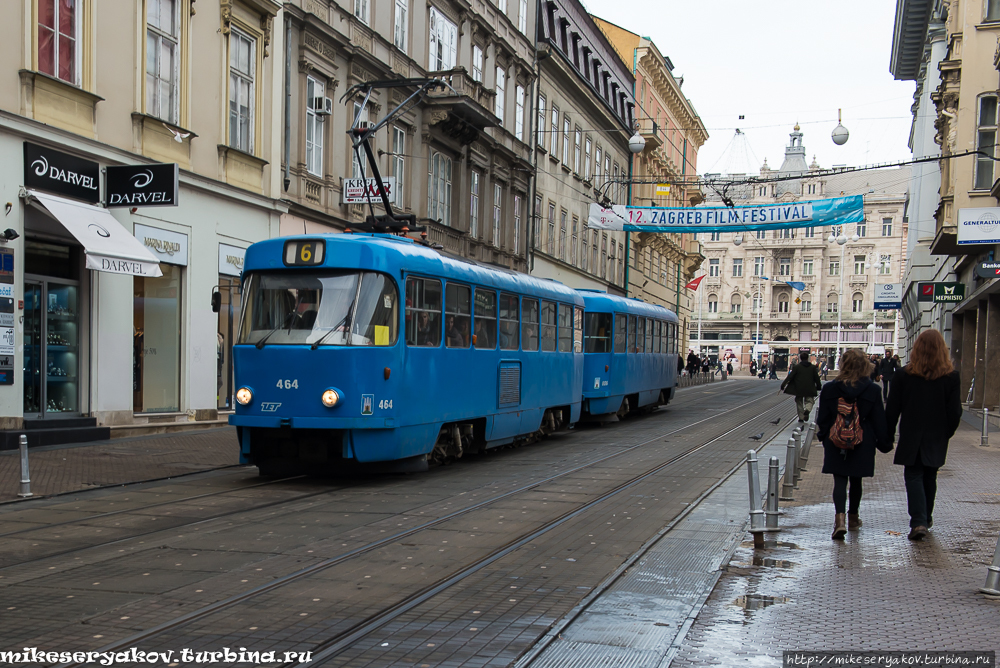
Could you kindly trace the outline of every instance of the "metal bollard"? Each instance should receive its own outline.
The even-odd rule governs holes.
[[[805,438],[804,440],[805,433],[804,426],[795,429],[793,433],[796,440],[797,447],[798,467],[798,473],[797,477],[801,479],[801,472],[806,470]]]
[[[30,483],[26,435],[22,434],[19,438],[19,449],[21,468],[21,473],[20,490],[17,496],[25,498],[33,496],[30,487]]]
[[[750,502],[750,533],[758,533],[764,531],[764,512],[762,507],[759,478],[757,454],[755,450],[748,450],[746,458],[747,462]]]
[[[793,483],[796,488],[801,477],[801,433],[797,429],[792,432],[792,438],[794,445],[794,450],[795,454],[793,474]]]
[[[990,595],[1000,596],[1000,537],[998,539],[991,565],[988,568],[987,578],[984,587],[980,588],[980,592]]]
[[[989,428],[988,417],[989,413],[988,408],[984,406],[983,411],[982,433],[981,438],[981,446],[985,447],[989,447]]]
[[[804,441],[805,457],[807,460],[814,440],[815,440],[816,428],[815,422],[808,422]]]
[[[778,521],[779,517],[779,492],[780,462],[778,457],[772,456],[769,461],[767,496],[765,515],[765,528],[769,531],[779,531]]]
[[[793,500],[795,457],[795,446],[793,438],[789,438],[786,447],[785,469],[780,499],[788,501]]]

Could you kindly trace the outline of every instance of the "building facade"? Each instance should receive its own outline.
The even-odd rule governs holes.
[[[673,76],[673,64],[651,40],[601,19],[595,20],[615,46],[623,60],[634,64],[638,132],[645,140],[645,148],[633,157],[633,182],[630,192],[631,205],[675,207],[698,205],[704,198],[696,185],[698,151],[709,136],[692,103],[681,92],[681,82]],[[700,245],[694,234],[662,233],[630,233],[629,295],[670,308],[678,314],[682,346],[689,340],[692,309],[691,294],[684,287],[693,277],[704,259]]]
[[[633,95],[634,77],[615,49],[578,0],[558,0],[538,4],[538,84],[535,103],[536,186],[533,196],[531,274],[559,281],[574,288],[594,289],[626,295],[628,241],[626,233],[591,230],[586,225],[590,203],[606,198],[617,204],[627,204],[631,157],[627,142],[634,132],[635,106]]]
[[[32,422],[58,429],[58,419],[94,417],[74,425],[130,426],[167,421],[214,421],[229,402],[229,348],[238,318],[238,296],[233,286],[241,268],[243,251],[251,242],[277,235],[283,206],[280,202],[280,61],[274,55],[283,51],[282,6],[274,0],[228,0],[212,5],[186,0],[146,0],[132,3],[60,2],[53,0],[19,0],[7,4],[0,42],[0,183],[10,235],[3,240],[4,284],[0,289],[10,314],[0,318],[5,341],[0,358],[0,427],[15,431]],[[172,193],[134,197],[130,207],[106,200],[107,169],[123,165],[147,166],[156,163],[177,163],[176,206],[151,206]],[[131,182],[133,190],[160,187],[151,170]],[[218,285],[225,296],[222,314],[213,313],[209,300]]]
[[[374,89],[366,102],[364,92],[351,91],[359,83],[375,81],[436,78],[449,83],[413,103],[375,136],[372,147],[378,154],[380,175],[396,180],[393,210],[416,215],[419,224],[427,226],[430,240],[457,254],[526,271],[528,194],[533,168],[530,136],[533,116],[535,5],[524,0],[510,0],[472,5],[454,0],[415,4],[405,0],[298,0],[287,3],[287,85],[283,93],[285,151],[282,157],[284,193],[291,209],[281,225],[284,235],[312,231],[341,231],[364,220],[369,213],[367,204],[344,204],[344,180],[371,177],[367,164],[355,156],[347,133],[356,121],[375,124],[417,90],[416,85]],[[376,200],[376,213],[382,213],[382,205]]]
[[[906,303],[910,341],[924,329],[934,328],[944,332],[961,373],[964,398],[972,387],[972,405],[996,408],[1000,403],[1000,382],[991,371],[1000,360],[1000,284],[995,280],[978,277],[974,271],[978,263],[996,259],[997,243],[959,244],[959,217],[1000,216],[1000,175],[995,161],[996,153],[1000,19],[1000,2],[994,0],[972,3],[938,0],[930,1],[898,0],[890,68],[897,79],[917,81],[911,147],[915,157],[942,155],[937,167],[919,187],[920,198],[911,218],[920,232],[914,237]],[[921,303],[917,288],[919,281],[958,282],[964,285],[965,297],[960,303]]]
[[[705,277],[697,290],[691,347],[713,358],[734,359],[745,368],[755,356],[758,362],[774,360],[779,369],[787,368],[788,359],[803,350],[834,363],[838,348],[871,346],[873,351],[896,350],[899,324],[898,311],[874,311],[874,284],[900,282],[905,261],[907,229],[904,218],[910,172],[907,168],[824,175],[814,160],[807,166],[803,136],[797,125],[791,135],[781,167],[773,171],[765,162],[759,178],[798,176],[802,178],[746,185],[745,175],[705,176],[716,184],[733,183],[723,191],[739,206],[801,201],[860,194],[864,195],[864,222],[839,228],[823,227],[700,234],[705,260],[701,268]],[[717,207],[721,201],[720,192],[708,193],[707,201]],[[831,234],[848,238],[844,245],[828,241]],[[793,289],[787,282],[803,282],[804,290]],[[754,341],[762,345],[754,355]]]

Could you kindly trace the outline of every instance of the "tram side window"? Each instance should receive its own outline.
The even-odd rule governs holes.
[[[579,353],[583,352],[583,339],[584,313],[583,309],[579,307],[573,307],[573,351]]]
[[[615,314],[614,320],[615,328],[614,353],[626,353],[627,327],[627,316],[620,314]]]
[[[653,352],[653,319],[647,319],[646,322],[645,331],[644,352],[649,353]]]
[[[501,350],[517,350],[519,346],[519,324],[518,297],[514,295],[501,293],[499,303],[499,340]]]
[[[522,349],[525,351],[537,351],[539,346],[539,304],[537,300],[524,299],[522,302]]]
[[[392,279],[385,275],[366,271],[362,276],[362,280],[357,303],[352,319],[352,343],[357,346],[359,342],[364,342],[368,345],[389,346],[396,344],[398,333],[398,294]]]
[[[627,352],[632,353],[636,352],[636,316],[632,315],[628,315],[628,322],[627,345]]]
[[[646,328],[646,319],[643,317],[637,317],[636,333],[635,352],[642,353],[645,351]]]
[[[572,307],[564,304],[559,304],[558,313],[558,328],[559,352],[572,352],[573,329],[572,314]]]
[[[657,320],[653,322],[653,352],[657,354],[661,353],[661,322]]]
[[[604,353],[611,352],[611,333],[612,315],[608,313],[597,313],[587,312],[584,317],[584,353]]]
[[[556,335],[557,331],[556,322],[556,304],[552,302],[543,301],[541,308],[541,343],[542,351],[552,352],[556,350]]]
[[[445,336],[446,346],[450,348],[469,348],[471,340],[471,290],[468,286],[452,283],[448,283],[446,287],[445,304]]]
[[[436,347],[440,345],[441,333],[441,321],[442,293],[440,280],[409,277],[406,284],[406,322],[405,326],[407,345],[414,346]]]
[[[478,349],[496,349],[497,318],[496,301],[496,293],[482,289],[475,289],[475,325],[474,346]]]
[[[660,347],[659,351],[661,354],[665,354],[668,352],[667,343],[667,335],[668,323],[660,320],[660,333],[659,337]]]
[[[677,353],[677,345],[678,325],[675,323],[671,323],[669,330],[669,353]]]

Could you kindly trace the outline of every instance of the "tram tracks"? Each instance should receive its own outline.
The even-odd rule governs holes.
[[[713,414],[704,418],[665,432],[549,476],[459,509],[423,523],[321,561],[268,582],[204,606],[123,638],[97,650],[103,652],[119,651],[181,629],[201,620],[339,565],[460,517],[616,458],[649,444],[723,416]],[[313,660],[332,657],[353,643],[528,543],[546,534],[703,449],[752,423],[787,407],[782,404],[777,404],[728,428],[724,432],[697,444],[616,486],[592,500],[562,514],[530,532],[508,542],[481,558],[433,584],[417,591],[317,645]],[[763,395],[732,408],[730,412],[739,411],[771,396]],[[60,668],[66,668],[80,664],[62,664]]]

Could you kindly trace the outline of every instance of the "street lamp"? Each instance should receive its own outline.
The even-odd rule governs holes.
[[[874,286],[878,279],[879,271],[884,268],[887,273],[891,263],[882,259],[874,249],[866,256],[866,260],[864,266],[866,271],[872,267],[876,268]],[[874,306],[874,287],[873,290],[873,318],[872,322],[867,328],[872,331],[871,340],[871,349],[870,354],[874,353],[875,343],[875,332],[877,328],[876,315],[877,317],[877,311]]]
[[[840,284],[837,302],[837,313],[838,317],[837,326],[837,344],[834,368],[839,370],[839,362],[841,354],[842,322],[842,299],[844,284],[845,261],[846,245],[848,241],[855,242],[859,240],[860,236],[856,233],[850,237],[843,233],[843,228],[841,225],[836,236],[832,231],[827,240],[831,244],[835,243],[841,246],[841,259],[839,268],[840,272]]]

